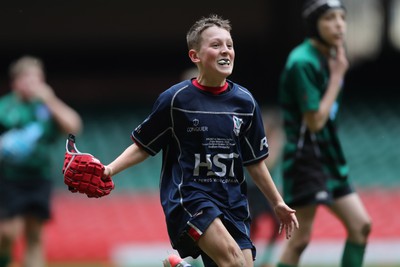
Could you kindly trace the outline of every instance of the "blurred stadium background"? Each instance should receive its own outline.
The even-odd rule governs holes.
[[[276,104],[278,78],[287,54],[292,47],[302,40],[303,31],[299,12],[302,1],[282,0],[256,0],[244,3],[232,1],[146,1],[106,0],[36,1],[21,0],[0,2],[0,30],[1,34],[0,67],[0,95],[8,91],[7,69],[10,62],[25,53],[41,57],[47,66],[48,81],[55,89],[56,93],[82,114],[85,125],[84,131],[77,141],[79,149],[93,154],[106,164],[115,158],[130,142],[130,132],[145,117],[158,94],[179,80],[183,71],[192,66],[186,54],[185,34],[191,24],[201,16],[217,13],[232,21],[236,53],[235,71],[231,79],[251,89],[262,108]],[[400,49],[400,0],[345,0],[348,10],[349,33],[347,41],[351,67],[346,80],[344,107],[341,114],[342,125],[340,131],[351,168],[351,175],[374,221],[373,230],[366,257],[367,266],[400,266],[400,219],[398,204],[400,200],[400,91],[399,75]],[[65,141],[61,138],[52,151],[56,189],[54,196],[54,217],[45,229],[46,254],[51,266],[131,266],[150,267],[161,266],[161,261],[168,253],[175,252],[170,248],[158,196],[158,181],[161,158],[157,156],[115,177],[116,191],[104,199],[89,199],[83,196],[69,193],[63,184],[61,172]],[[342,248],[343,228],[322,207],[315,226],[314,240],[304,257],[304,266],[337,266]],[[21,241],[15,247],[15,254],[19,259],[24,245]],[[261,251],[264,244],[262,231],[255,241]],[[270,222],[265,218],[265,233]],[[278,186],[280,177],[275,177]]]

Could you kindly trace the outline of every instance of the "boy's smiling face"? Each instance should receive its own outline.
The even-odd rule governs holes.
[[[235,54],[233,46],[233,41],[230,33],[224,29],[216,26],[212,26],[203,31],[201,35],[202,38],[200,46],[198,51],[191,50],[191,60],[198,65],[200,73],[200,77],[204,77],[208,81],[213,83],[218,81],[225,82],[225,79],[231,74],[233,70]]]

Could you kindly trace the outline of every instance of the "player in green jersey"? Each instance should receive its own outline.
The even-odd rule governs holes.
[[[367,241],[371,228],[371,220],[361,200],[348,180],[348,168],[337,133],[337,114],[340,103],[344,78],[349,65],[344,48],[344,39],[346,31],[346,11],[342,3],[337,0],[307,0],[304,5],[302,14],[307,26],[309,37],[291,51],[282,74],[279,95],[284,115],[284,127],[287,140],[284,148],[283,179],[284,194],[286,202],[297,210],[296,214],[301,226],[284,245],[278,266],[282,267],[297,266],[304,251],[310,240],[314,218],[319,204],[325,204],[344,225],[347,232],[347,238],[340,266],[353,267],[362,266]]]
[[[24,56],[10,65],[11,91],[0,98],[0,267],[10,266],[13,245],[18,236],[23,233],[25,241],[25,252],[22,266],[39,267],[45,267],[45,261],[43,253],[42,234],[44,224],[51,216],[50,206],[52,186],[50,172],[51,155],[49,151],[56,138],[62,134],[80,132],[82,123],[80,117],[77,112],[67,105],[55,95],[53,90],[45,81],[45,76],[43,64],[40,59],[29,56]]]

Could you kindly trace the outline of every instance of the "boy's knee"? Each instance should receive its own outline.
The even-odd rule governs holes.
[[[245,267],[246,265],[245,258],[243,253],[240,249],[232,247],[229,251],[228,250],[227,256],[224,261],[224,262],[218,264],[218,266],[235,267]]]
[[[355,230],[355,234],[361,238],[365,239],[368,238],[368,237],[370,233],[372,228],[372,224],[370,220],[366,220],[359,224],[358,226]]]
[[[364,223],[362,227],[361,228],[361,234],[364,238],[368,238],[369,234],[370,235],[372,228],[372,223],[373,222],[369,221],[365,223]]]
[[[298,255],[302,254],[307,247],[308,246],[308,242],[303,242],[296,244],[294,247],[294,249]]]
[[[349,229],[348,236],[349,239],[356,243],[363,243],[367,242],[367,240],[371,232],[372,228],[372,224],[370,220],[366,221],[365,221],[362,223]]]
[[[304,252],[308,245],[310,241],[310,239],[308,236],[304,236],[306,237],[290,240],[293,242],[290,242],[290,246],[292,249],[297,255],[301,255]]]

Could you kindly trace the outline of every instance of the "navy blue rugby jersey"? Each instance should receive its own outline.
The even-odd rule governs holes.
[[[243,167],[262,160],[268,156],[268,146],[265,134],[260,110],[254,98],[248,90],[228,80],[230,90],[219,95],[213,95],[194,86],[190,80],[186,80],[171,87],[160,95],[154,105],[151,113],[132,133],[132,139],[152,156],[163,150],[160,186],[161,202],[164,210],[167,215],[178,210],[186,212],[191,216],[196,211],[191,209],[193,203],[198,203],[203,200],[210,201],[223,208],[247,208],[246,191],[246,185]]]

